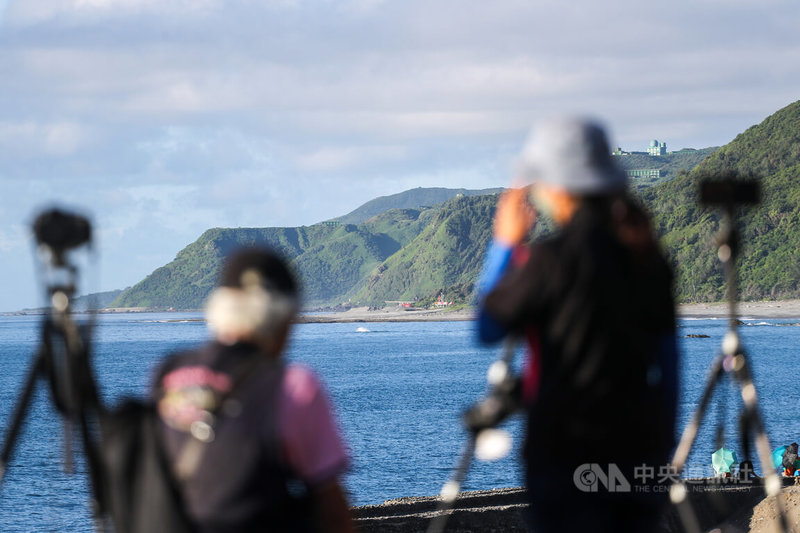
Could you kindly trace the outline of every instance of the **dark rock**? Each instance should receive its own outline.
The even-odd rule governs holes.
[[[525,489],[519,488],[507,488],[484,491],[465,492],[460,494],[453,511],[448,520],[446,529],[447,533],[486,532],[521,532],[528,531],[525,523],[524,514],[527,505]],[[382,504],[357,507],[353,510],[360,533],[394,532],[399,533],[425,532],[431,519],[436,516],[440,497],[406,497],[387,501]]]

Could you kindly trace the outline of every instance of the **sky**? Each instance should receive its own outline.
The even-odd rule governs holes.
[[[80,293],[126,288],[166,263],[209,228],[308,225],[346,213],[373,198],[417,187],[489,188],[508,185],[512,163],[534,121],[561,113],[591,115],[606,123],[613,146],[642,151],[655,138],[670,148],[718,146],[800,97],[800,11],[793,0],[681,0],[647,3],[624,0],[525,1],[349,0],[0,0],[0,312],[43,304],[43,289],[37,284],[30,225],[39,210],[56,204],[91,216],[96,260],[88,266]]]

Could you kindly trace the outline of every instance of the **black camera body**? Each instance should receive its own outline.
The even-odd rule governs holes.
[[[33,229],[37,244],[45,246],[52,252],[55,263],[60,266],[64,264],[64,253],[69,250],[80,246],[91,241],[91,225],[88,219],[80,215],[70,213],[56,209],[52,209],[43,212],[34,220]]]
[[[702,178],[700,184],[700,204],[708,206],[720,205],[730,207],[738,205],[752,205],[760,203],[760,182],[755,179],[742,177],[735,173],[729,173],[718,177],[710,178]]]

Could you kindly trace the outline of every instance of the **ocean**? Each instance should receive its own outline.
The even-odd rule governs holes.
[[[460,413],[484,392],[486,368],[499,354],[500,348],[483,348],[476,345],[472,322],[410,322],[392,323],[301,324],[295,327],[287,357],[314,368],[325,383],[354,461],[344,481],[354,505],[373,504],[404,496],[435,495],[447,478],[467,438],[459,423]],[[0,486],[0,530],[7,532],[48,531],[92,531],[84,463],[79,456],[74,476],[62,472],[62,424],[53,409],[46,383],[40,380],[17,451]],[[199,314],[143,314],[100,315],[94,334],[93,360],[104,399],[110,403],[130,395],[141,395],[147,390],[152,372],[166,353],[203,342],[208,336]],[[765,422],[773,447],[800,440],[799,393],[796,383],[797,350],[800,345],[800,320],[746,320],[741,332],[752,363]],[[32,316],[0,316],[0,431],[3,437],[39,340],[40,317]],[[680,430],[694,411],[727,324],[725,320],[681,320],[679,331],[682,360],[681,371]],[[741,451],[735,418],[741,403],[733,384],[723,381],[688,462],[687,474],[694,477],[711,475],[710,456],[714,449],[715,428],[723,421],[726,446]],[[522,473],[518,459],[523,427],[517,417],[504,425],[514,436],[514,448],[508,458],[492,463],[474,463],[465,483],[465,491],[522,485]],[[524,359],[520,349],[515,363]],[[685,338],[691,334],[708,338]]]

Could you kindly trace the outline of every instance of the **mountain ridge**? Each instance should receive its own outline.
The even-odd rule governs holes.
[[[110,307],[130,307],[198,309],[213,288],[224,258],[232,249],[249,245],[267,245],[275,248],[291,262],[302,283],[307,305],[318,306],[342,303],[358,292],[358,284],[369,279],[382,262],[408,244],[425,228],[442,205],[415,209],[391,207],[383,196],[383,205],[389,208],[359,224],[345,223],[335,220],[293,228],[213,228],[206,231],[197,240],[178,252],[174,260],[156,270],[140,282],[127,289],[113,301]],[[400,199],[400,206],[425,201],[424,190],[414,189],[411,202],[406,195],[391,195]],[[453,199],[470,197],[460,192],[467,189],[447,190],[446,195]],[[442,196],[443,189],[435,188],[432,200]]]
[[[378,197],[363,204],[349,213],[331,220],[335,222],[357,224],[364,222],[373,217],[392,209],[403,209],[428,207],[439,204],[458,196],[473,196],[491,194],[502,192],[503,188],[475,189],[432,187],[428,188],[418,187],[394,194]]]

